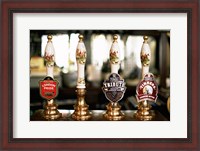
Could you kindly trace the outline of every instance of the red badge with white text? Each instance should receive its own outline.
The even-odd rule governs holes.
[[[54,98],[58,95],[58,81],[53,79],[52,77],[46,77],[46,79],[45,77],[43,81],[42,79],[39,83],[40,89],[40,93],[41,97],[46,98],[44,99],[50,100]]]
[[[154,79],[154,75],[151,73],[147,73],[144,77],[142,81],[137,85],[136,92],[136,97],[138,102],[140,102],[146,100],[154,102],[156,102],[158,91],[158,86]]]

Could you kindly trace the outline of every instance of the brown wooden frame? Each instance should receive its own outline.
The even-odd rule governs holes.
[[[109,2],[105,0],[73,0],[64,1],[58,0],[37,0],[33,1],[27,0],[3,0],[1,3],[1,47],[1,61],[0,65],[1,73],[1,90],[0,92],[1,96],[0,100],[1,114],[0,119],[1,117],[1,150],[43,150],[47,149],[54,150],[77,150],[81,149],[88,150],[135,150],[180,150],[200,150],[199,139],[200,132],[199,127],[200,114],[198,98],[199,98],[199,82],[198,78],[200,77],[199,72],[199,42],[198,44],[199,36],[199,7],[200,5],[198,0],[140,0],[142,1],[134,0],[114,0]],[[188,79],[187,83],[188,87],[187,101],[188,105],[188,134],[187,138],[170,138],[166,139],[162,138],[157,139],[145,138],[138,139],[126,138],[122,139],[112,138],[106,139],[95,138],[59,139],[44,139],[18,138],[20,139],[13,138],[12,131],[13,133],[13,113],[12,109],[13,105],[12,103],[13,99],[12,93],[13,93],[13,56],[13,23],[12,21],[13,13],[30,13],[32,12],[37,13],[64,12],[80,12],[90,13],[95,12],[100,13],[104,12],[117,13],[129,12],[142,13],[187,13],[188,17],[188,41],[187,39],[188,45],[187,51],[188,55],[187,61],[188,67],[188,71],[187,75]]]

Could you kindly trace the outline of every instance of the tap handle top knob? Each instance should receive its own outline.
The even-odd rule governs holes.
[[[51,41],[53,37],[52,35],[48,35],[47,37],[48,41]]]
[[[82,42],[84,38],[85,37],[81,34],[77,37],[79,38],[79,42]]]
[[[114,42],[117,42],[118,36],[116,34],[113,36]]]
[[[149,42],[148,41],[148,36],[143,36],[144,42],[145,43]]]

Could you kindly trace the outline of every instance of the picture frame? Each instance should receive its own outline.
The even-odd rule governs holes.
[[[126,1],[118,0],[109,2],[105,1],[92,1],[88,0],[72,1],[38,1],[32,2],[28,1],[14,1],[5,1],[1,2],[2,14],[1,18],[2,22],[1,27],[1,69],[1,110],[1,150],[17,150],[24,149],[31,150],[38,149],[42,150],[46,149],[63,150],[61,149],[70,150],[79,150],[83,149],[88,150],[131,150],[135,149],[137,150],[141,149],[146,150],[172,150],[176,149],[185,150],[199,150],[200,148],[198,134],[199,136],[199,126],[198,119],[199,121],[198,99],[199,83],[198,79],[199,75],[199,67],[198,63],[199,53],[198,35],[199,13],[199,3],[197,0],[189,1],[190,0],[164,1],[155,0],[149,1],[145,0],[141,2],[137,1],[138,0]],[[13,70],[14,70],[13,61],[14,56],[13,53],[13,33],[15,29],[13,26],[13,15],[16,13],[55,13],[60,13],[126,13],[187,13],[187,54],[188,52],[187,61],[187,87],[187,117],[187,131],[187,138],[13,138],[13,119],[13,113],[13,88],[14,77]]]

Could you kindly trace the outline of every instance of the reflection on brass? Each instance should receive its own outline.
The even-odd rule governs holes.
[[[103,115],[105,112],[105,110],[91,110],[92,116],[91,121],[107,121]],[[71,114],[75,111],[73,110],[59,110],[62,114],[62,118],[60,118],[57,120],[54,121],[74,121],[74,119],[72,119]],[[137,111],[135,110],[122,110],[125,115],[125,117],[121,120],[124,121],[141,121],[135,118],[137,117],[133,116],[133,114]],[[33,115],[30,116],[30,121],[46,121],[46,119],[42,118],[43,113],[43,109],[38,109],[40,110],[35,111]],[[152,121],[169,121],[169,119],[167,119],[164,115],[159,112],[159,111],[156,110],[154,111],[156,115],[155,118],[152,119]]]
[[[155,119],[155,113],[150,109],[152,108],[151,105],[150,106],[147,102],[143,101],[139,103],[137,112],[135,114],[136,119],[144,121],[148,121],[153,119],[154,117]]]
[[[57,110],[57,105],[56,104],[51,101],[53,100],[50,100],[51,102],[50,104],[49,101],[48,101],[44,107],[43,116],[45,119],[50,120],[54,120],[58,119],[62,117],[62,114],[58,112],[60,111]]]
[[[78,88],[76,92],[77,92],[77,101],[75,105],[74,106],[74,110],[75,110],[73,114],[72,113],[72,117],[73,119],[81,121],[88,120],[91,118],[91,114],[88,109],[89,107],[90,106],[86,104],[85,100],[85,96],[86,90],[84,88],[80,89]]]
[[[103,116],[108,120],[114,121],[121,120],[125,117],[124,113],[122,113],[120,109],[121,109],[121,107],[117,102],[115,103],[111,103],[111,102],[105,107],[107,107],[107,111],[106,112]]]
[[[117,42],[118,36],[115,34],[113,37],[114,41],[112,42]]]
[[[78,37],[79,38],[79,42],[83,42],[84,37],[81,33]]]
[[[52,38],[53,38],[52,35],[47,35],[48,42],[51,42]]]
[[[148,43],[148,36],[143,36],[144,42],[142,43]]]

